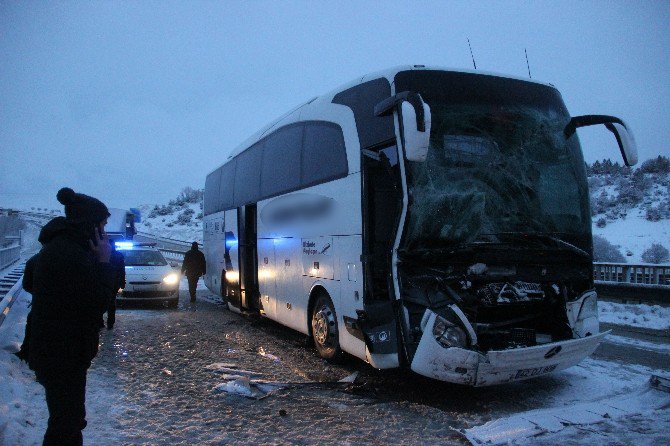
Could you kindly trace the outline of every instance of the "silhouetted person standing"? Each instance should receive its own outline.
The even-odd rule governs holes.
[[[115,291],[115,273],[109,262],[111,250],[104,228],[109,214],[106,205],[94,198],[63,187],[57,194],[58,201],[65,205],[65,216],[52,219],[41,231],[39,239],[43,246],[35,263],[33,281],[30,342],[28,355],[30,368],[35,371],[37,380],[44,387],[49,417],[43,445],[83,445],[82,432],[86,425],[85,412],[85,391],[87,370],[98,351],[99,335],[99,321]]]
[[[107,329],[110,331],[115,323],[116,299],[118,292],[125,287],[126,283],[125,272],[125,264],[123,255],[116,250],[113,240],[110,240],[111,249],[112,249],[110,256],[110,264],[113,268],[115,272],[115,284],[114,286],[115,290],[114,294],[110,300],[107,310]]]
[[[182,266],[181,272],[187,276],[189,288],[190,300],[193,303],[196,299],[196,290],[199,277],[206,273],[206,263],[204,255],[201,251],[198,250],[198,242],[193,242],[190,250],[186,252]]]

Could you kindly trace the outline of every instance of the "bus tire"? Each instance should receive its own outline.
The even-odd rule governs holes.
[[[333,303],[327,293],[323,292],[317,295],[310,317],[311,332],[314,345],[319,355],[323,358],[333,361],[341,360],[342,354],[339,343],[339,333],[337,319]]]

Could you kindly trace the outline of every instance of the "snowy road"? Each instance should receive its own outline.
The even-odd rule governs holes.
[[[560,422],[557,429],[534,439],[532,444],[578,444],[584,439],[597,444],[670,444],[670,394],[648,390],[647,383],[652,370],[640,365],[596,357],[566,371],[520,383],[475,389],[433,381],[403,371],[379,372],[352,358],[339,365],[330,365],[318,357],[303,336],[267,320],[249,319],[230,313],[205,290],[199,290],[197,303],[189,304],[183,290],[178,310],[126,308],[118,311],[115,330],[102,332],[100,353],[89,374],[87,404],[89,425],[85,431],[85,444],[172,445],[273,444],[470,444],[458,430],[479,426],[493,420],[517,423],[517,416],[548,408],[564,410],[595,401],[606,401],[623,396],[637,408],[627,416],[613,417],[585,427]],[[8,421],[6,435],[0,435],[0,445],[39,444],[47,416],[40,387],[35,384],[28,369],[12,358],[5,373],[14,376],[10,387],[14,400],[0,415],[0,429],[4,416]],[[287,383],[308,382],[312,384],[287,386],[261,399],[252,399],[214,389],[228,380],[220,363],[231,373],[236,371],[258,379]],[[360,372],[356,385],[335,383],[354,372]],[[26,293],[16,307],[22,309],[29,297]],[[664,361],[664,374],[668,374],[670,361]],[[656,352],[670,359],[670,352]],[[666,408],[653,410],[659,403]]]

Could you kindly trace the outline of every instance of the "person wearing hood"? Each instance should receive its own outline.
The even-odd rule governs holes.
[[[87,371],[98,351],[99,335],[99,322],[115,291],[115,271],[109,263],[111,247],[104,229],[109,213],[107,208],[100,200],[63,187],[57,194],[57,200],[65,206],[65,217],[55,217],[43,227],[38,240],[44,245],[34,263],[32,285],[32,302],[28,362],[31,369],[35,371],[37,381],[44,387],[49,417],[43,445],[83,445],[82,431],[87,423],[85,417],[85,391]]]
[[[190,301],[193,302],[196,300],[196,290],[199,277],[206,273],[206,263],[204,255],[198,248],[198,243],[194,241],[190,250],[186,252],[183,263],[182,264],[181,273],[187,275],[190,297]]]
[[[125,263],[123,255],[117,251],[113,240],[110,240],[111,251],[110,260],[110,264],[113,268],[115,272],[115,283],[114,287],[116,291],[113,296],[108,305],[107,312],[107,329],[110,330],[113,328],[115,322],[116,306],[116,301],[117,293],[121,291],[126,286]]]

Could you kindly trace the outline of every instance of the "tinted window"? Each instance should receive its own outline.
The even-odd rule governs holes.
[[[221,167],[215,171],[211,173],[206,177],[204,201],[204,214],[207,215],[218,211],[217,210],[219,199],[219,191],[220,183]]]
[[[234,190],[236,166],[236,160],[235,158],[222,167],[219,197],[220,195],[220,204],[218,210],[226,210],[232,208],[234,203],[233,194]]]
[[[335,96],[332,102],[344,105],[352,109],[355,119],[361,148],[367,148],[384,142],[390,140],[395,141],[394,123],[392,115],[377,117],[374,113],[374,108],[377,103],[391,96],[391,89],[388,80],[384,78],[380,78],[375,80],[369,81],[339,93]]]
[[[348,172],[346,153],[342,130],[338,125],[325,122],[307,122],[305,126],[304,143],[302,157],[302,187],[307,186],[346,176]]]
[[[234,187],[234,202],[236,206],[241,206],[245,204],[256,202],[260,195],[260,169],[263,153],[263,143],[261,142],[252,146],[236,157],[237,161],[237,166]]]
[[[299,124],[282,128],[271,135],[264,141],[264,150],[261,183],[261,196],[267,197],[296,189],[300,184],[301,151],[303,134],[303,125]]]

